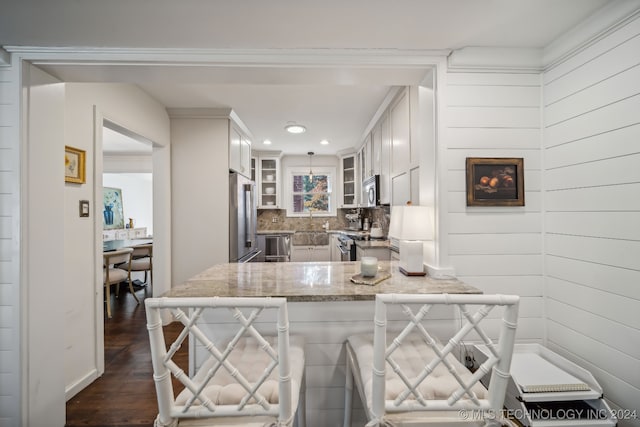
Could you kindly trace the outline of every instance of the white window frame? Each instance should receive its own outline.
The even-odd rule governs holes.
[[[333,217],[337,216],[337,197],[336,193],[337,177],[337,172],[335,167],[320,167],[312,167],[314,174],[321,175],[325,175],[329,176],[330,187],[329,196],[329,202],[330,208],[329,212],[298,213],[294,211],[293,200],[293,177],[296,175],[309,175],[309,168],[305,169],[301,167],[290,167],[286,169],[286,174],[287,178],[285,183],[286,187],[284,193],[283,193],[286,198],[286,215],[289,217]]]

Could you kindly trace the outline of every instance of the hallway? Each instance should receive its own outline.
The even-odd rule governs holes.
[[[152,426],[157,413],[157,405],[153,380],[152,368],[144,305],[144,298],[151,296],[151,289],[143,288],[135,292],[142,304],[138,305],[129,293],[127,286],[122,286],[118,300],[112,293],[112,319],[105,319],[105,374],[66,403],[66,427],[90,426],[113,427]],[[177,324],[173,324],[168,328],[164,328],[168,336],[175,337],[181,329]],[[187,361],[186,356],[187,345],[183,349],[184,358],[180,360],[186,370]]]

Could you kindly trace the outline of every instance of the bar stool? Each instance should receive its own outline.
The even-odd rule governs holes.
[[[196,421],[198,426],[274,426],[291,427],[295,416],[299,427],[305,427],[304,372],[304,340],[298,336],[290,336],[286,298],[202,297],[166,298],[146,298],[145,303],[159,413],[153,425],[175,427]],[[174,318],[184,325],[184,329],[169,347],[165,342],[161,312],[168,308]],[[194,342],[189,342],[190,360],[195,364],[192,375],[188,375],[171,359],[187,337]],[[175,397],[171,379],[178,380],[185,389]],[[253,325],[260,321],[260,333]]]
[[[368,420],[367,427],[402,425],[500,425],[514,343],[518,312],[519,297],[513,295],[377,294],[375,304],[374,333],[350,336],[347,341],[347,368],[345,390],[345,406],[344,427],[350,427],[352,396],[354,383],[363,403]],[[473,374],[455,358],[455,352],[461,350],[464,338],[469,334],[468,340],[480,340],[490,349],[491,355]],[[442,332],[442,322],[424,321],[432,307],[457,306],[462,314],[461,327],[453,334],[445,334],[449,339],[440,341],[436,336]],[[489,335],[480,324],[495,307],[501,307],[502,319],[498,334],[495,330]],[[401,311],[409,322],[401,329],[388,330],[387,311],[392,310],[395,325]],[[479,381],[489,374],[490,378],[488,390]],[[499,334],[497,341],[489,337]]]

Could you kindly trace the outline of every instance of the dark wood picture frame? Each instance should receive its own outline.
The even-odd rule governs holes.
[[[466,158],[466,182],[467,206],[525,206],[524,187],[524,163],[523,158]]]

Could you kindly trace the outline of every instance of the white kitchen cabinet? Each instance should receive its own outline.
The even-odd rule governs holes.
[[[391,204],[391,161],[392,155],[390,131],[389,118],[389,114],[384,114],[379,123],[380,125],[381,142],[380,155],[380,200],[382,204]]]
[[[411,201],[411,186],[410,177],[409,173],[402,173],[392,178],[392,206],[405,205],[409,201]]]
[[[381,164],[382,142],[382,134],[381,125],[379,121],[374,127],[371,132],[370,145],[371,143],[371,175],[381,175]]]
[[[403,173],[409,169],[411,157],[410,148],[411,129],[410,124],[410,112],[409,95],[407,90],[404,90],[390,109],[391,142],[392,154],[391,172],[393,176],[399,173]]]
[[[357,197],[359,185],[356,179],[358,175],[356,165],[356,155],[354,154],[341,157],[341,178],[343,191],[342,194],[342,208],[356,207],[358,203],[358,197]]]
[[[419,204],[420,199],[419,198],[419,183],[420,169],[421,168],[417,167],[410,170],[410,199],[413,204]]]
[[[315,262],[326,262],[330,261],[330,250],[329,245],[324,245],[322,246],[313,246],[312,255],[311,260]]]
[[[250,178],[252,181],[257,182],[256,169],[257,171],[257,163],[258,159],[255,157],[251,157],[251,174]]]
[[[318,246],[308,245],[296,245],[292,247],[291,256],[291,262],[317,262],[330,261],[330,252],[329,245]]]
[[[229,169],[249,178],[251,175],[251,143],[247,136],[243,134],[241,130],[232,123],[230,127],[229,144]]]
[[[281,184],[280,161],[279,157],[275,156],[258,156],[258,166],[256,171],[258,179],[257,185],[259,196],[258,204],[260,209],[279,209],[281,206]]]

